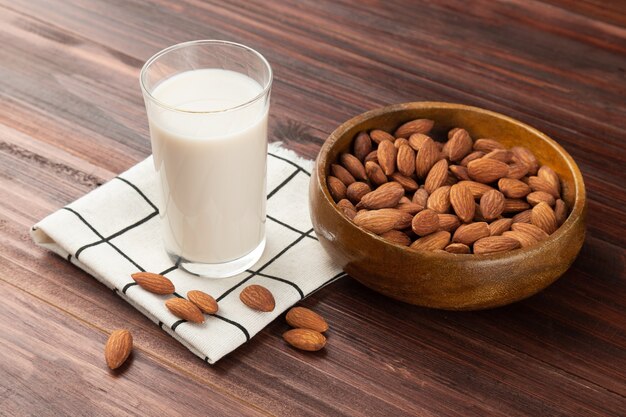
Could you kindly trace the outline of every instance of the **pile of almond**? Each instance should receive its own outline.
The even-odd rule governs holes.
[[[561,196],[561,184],[558,175],[548,166],[540,165],[534,154],[524,146],[508,149],[496,140],[484,138],[473,140],[464,128],[455,128],[449,131],[445,144],[428,136],[434,124],[433,120],[417,119],[401,125],[393,134],[379,129],[357,133],[352,145],[352,153],[342,153],[337,164],[332,164],[327,184],[330,192],[339,209],[358,226],[382,237],[390,242],[417,250],[444,251],[455,254],[481,254],[502,252],[532,245],[546,238],[566,220],[568,210]]]

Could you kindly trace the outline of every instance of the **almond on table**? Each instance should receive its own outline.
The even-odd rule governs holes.
[[[561,196],[561,181],[558,175],[550,166],[542,164],[528,148],[521,146],[507,148],[494,137],[473,139],[470,131],[460,126],[448,130],[444,137],[430,119],[415,119],[402,124],[394,129],[374,129],[356,134],[352,146],[353,154],[345,153],[331,166],[327,177],[329,193],[345,218],[364,230],[378,235],[389,242],[412,250],[446,252],[452,254],[490,254],[530,247],[545,239],[564,223],[568,214],[568,208]]]

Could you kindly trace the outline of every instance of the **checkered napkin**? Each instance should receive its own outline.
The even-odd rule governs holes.
[[[315,237],[309,216],[308,199],[308,184],[313,161],[304,160],[277,144],[270,144],[268,160],[267,243],[263,256],[251,269],[234,277],[223,279],[208,279],[191,275],[172,263],[162,246],[157,201],[157,179],[151,157],[81,198],[45,218],[34,226],[31,233],[36,243],[58,254],[98,279],[206,362],[213,363],[246,342],[288,308],[311,293],[341,277],[343,273],[331,261]],[[176,287],[175,297],[183,297],[191,290],[198,289],[214,296],[219,302],[218,314],[207,316],[204,324],[188,323],[171,314],[164,305],[164,301],[171,296],[162,296],[149,293],[137,285],[130,275],[138,271],[158,272],[170,278]],[[269,313],[257,312],[240,303],[239,293],[247,284],[259,284],[269,288],[276,300],[276,309]]]

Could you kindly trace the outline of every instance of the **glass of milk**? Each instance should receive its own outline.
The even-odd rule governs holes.
[[[154,163],[160,186],[160,214],[165,249],[172,259],[188,271],[198,275],[217,278],[231,276],[246,270],[260,258],[265,246],[267,129],[272,73],[270,65],[262,55],[247,46],[225,41],[201,40],[171,46],[150,58],[141,70],[140,81],[148,116]]]

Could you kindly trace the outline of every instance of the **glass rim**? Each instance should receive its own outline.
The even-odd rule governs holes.
[[[209,114],[222,113],[242,108],[247,106],[256,102],[267,94],[271,88],[273,80],[273,71],[267,59],[260,53],[254,49],[242,44],[229,41],[204,39],[206,40],[197,40],[184,42],[173,45],[161,50],[150,57],[141,68],[139,79],[142,92],[154,103],[168,110],[182,113],[199,114]],[[195,45],[209,45],[211,44],[217,44],[235,47],[246,50],[259,58],[267,69],[269,76],[266,85],[262,86],[262,91],[257,95],[251,99],[237,105],[223,109],[215,110],[185,110],[172,106],[157,99],[146,87],[144,78],[147,73],[150,66],[163,56],[172,51]]]

